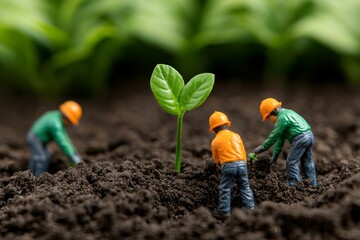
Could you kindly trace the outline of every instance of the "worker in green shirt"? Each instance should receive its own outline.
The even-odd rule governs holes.
[[[48,111],[35,121],[27,135],[27,141],[32,155],[29,164],[29,169],[37,178],[47,171],[50,163],[50,155],[47,149],[47,144],[52,141],[55,141],[64,153],[70,160],[70,166],[76,166],[81,160],[80,156],[70,140],[65,128],[66,126],[73,125],[78,125],[79,122],[82,115],[82,110],[79,104],[73,101],[67,101],[59,106],[59,110]]]
[[[289,187],[295,185],[301,181],[300,171],[299,169],[298,162],[300,159],[301,170],[305,178],[310,179],[312,187],[317,187],[316,172],[314,162],[312,158],[312,148],[314,141],[314,137],[310,126],[303,117],[294,111],[289,109],[281,108],[282,103],[273,98],[267,98],[260,103],[260,112],[262,115],[264,121],[268,119],[275,124],[272,132],[262,145],[259,146],[253,151],[257,154],[267,150],[274,144],[274,151],[270,163],[274,164],[281,152],[286,138],[291,144],[291,148],[286,161],[286,166],[288,183]]]

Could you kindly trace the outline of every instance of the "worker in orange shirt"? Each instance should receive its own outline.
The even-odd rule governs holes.
[[[210,132],[215,133],[216,135],[211,144],[213,160],[214,160],[216,164],[221,166],[221,173],[219,189],[218,209],[214,216],[221,218],[226,218],[230,216],[231,207],[231,189],[234,180],[237,180],[239,191],[241,195],[242,207],[248,209],[254,209],[254,204],[253,193],[249,184],[246,160],[246,152],[242,141],[239,135],[233,132],[228,129],[231,123],[225,114],[221,112],[216,111],[210,116],[209,120]]]

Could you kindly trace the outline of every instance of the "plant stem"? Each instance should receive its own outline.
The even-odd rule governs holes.
[[[183,122],[184,112],[178,115],[177,124],[177,134],[176,151],[176,156],[175,169],[180,175],[181,159],[181,148],[182,132],[182,128]]]

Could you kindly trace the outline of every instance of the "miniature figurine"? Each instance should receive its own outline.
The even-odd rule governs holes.
[[[262,115],[264,122],[267,118],[273,123],[275,123],[274,128],[269,137],[265,140],[263,144],[254,149],[256,154],[263,152],[270,148],[274,143],[274,152],[270,161],[270,164],[275,164],[281,152],[286,138],[291,144],[291,148],[286,160],[287,180],[289,186],[293,186],[300,182],[301,178],[298,163],[299,159],[301,164],[301,170],[305,178],[309,178],[313,187],[317,187],[316,172],[315,165],[312,156],[312,148],[314,141],[314,137],[310,126],[305,119],[293,110],[282,108],[282,103],[273,98],[267,98],[260,103],[260,112]]]
[[[80,119],[82,115],[82,110],[79,104],[73,101],[67,101],[59,106],[59,110],[48,111],[41,116],[32,126],[27,136],[27,141],[32,155],[29,164],[29,168],[35,177],[40,177],[43,173],[47,171],[50,163],[50,155],[47,149],[47,144],[54,140],[65,154],[70,158],[70,166],[74,167],[81,162],[81,158],[71,141],[65,129],[66,126],[73,125],[78,125]]]
[[[242,140],[239,135],[229,130],[231,123],[225,114],[221,112],[216,111],[210,116],[209,120],[210,132],[215,133],[216,135],[211,144],[213,159],[217,166],[221,165],[221,172],[219,190],[219,199],[217,212],[214,215],[219,218],[224,219],[230,216],[231,190],[234,179],[237,180],[239,189],[241,195],[242,207],[248,209],[253,209],[254,207],[253,193],[249,185],[247,166],[246,162],[247,160],[245,149]]]

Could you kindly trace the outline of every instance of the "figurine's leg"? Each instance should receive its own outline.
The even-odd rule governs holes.
[[[219,188],[218,210],[221,213],[229,213],[231,210],[231,190],[234,178],[236,174],[236,167],[231,166],[231,164],[232,163],[228,164],[224,163],[221,169],[221,176]]]
[[[314,187],[318,186],[317,185],[316,174],[316,170],[314,162],[312,156],[312,147],[314,142],[314,138],[312,133],[307,136],[308,148],[305,150],[304,154],[301,159],[301,166],[304,177],[311,180],[311,185]]]
[[[27,136],[27,142],[29,146],[32,155],[30,160],[29,163],[29,168],[35,177],[40,177],[42,173],[46,172],[48,168],[50,157],[48,156],[50,156],[46,148],[39,138],[34,135],[33,133],[29,132]]]
[[[246,163],[244,161],[240,161],[242,162],[239,162],[238,170],[238,183],[239,191],[241,195],[242,202],[242,206],[243,208],[252,209],[254,208],[254,202],[253,193],[250,187],[249,183],[247,167]]]
[[[304,141],[304,136],[300,135],[293,140],[291,144],[291,148],[288,155],[286,162],[286,166],[288,183],[289,186],[293,186],[297,184],[297,183],[301,181],[300,171],[299,169],[298,162],[302,157],[304,153],[307,148],[307,143],[308,142]]]

